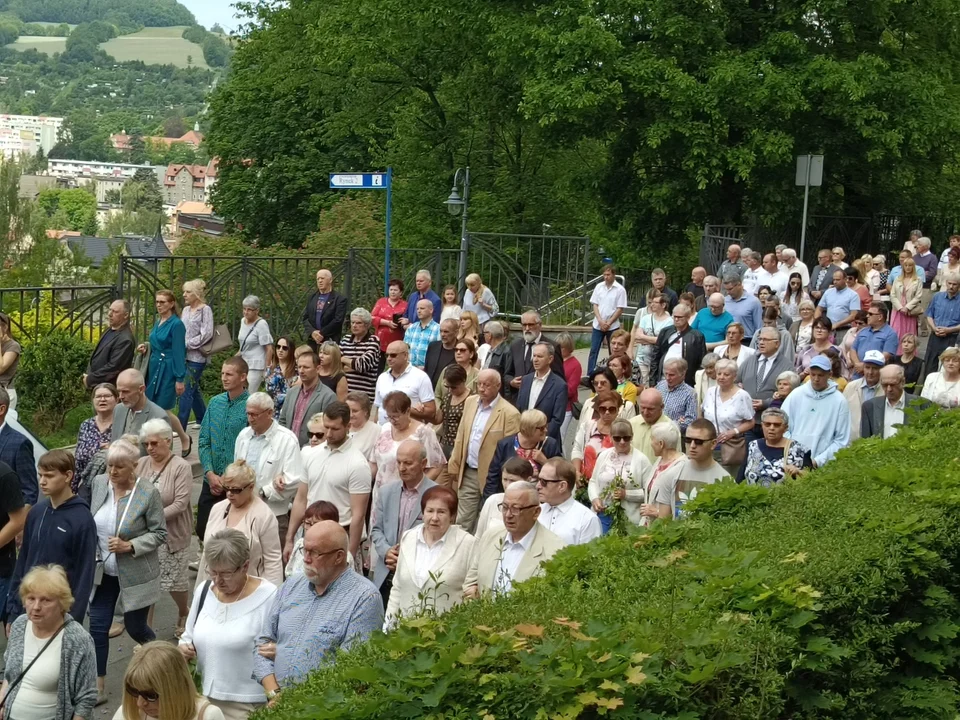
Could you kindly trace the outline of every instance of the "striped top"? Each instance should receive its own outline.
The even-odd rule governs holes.
[[[356,342],[353,335],[344,335],[339,344],[342,356],[353,361],[354,370],[346,373],[348,390],[363,392],[373,401],[376,383],[380,370],[381,349],[379,339],[372,333],[368,333],[364,339]]]

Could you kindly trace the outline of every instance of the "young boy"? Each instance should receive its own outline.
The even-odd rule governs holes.
[[[6,607],[5,621],[8,625],[25,611],[19,596],[20,583],[25,574],[36,565],[57,564],[65,569],[74,598],[74,604],[69,614],[79,623],[83,622],[93,584],[96,559],[97,531],[88,504],[73,493],[71,485],[75,470],[75,460],[72,454],[63,450],[52,450],[43,455],[38,462],[39,476],[39,487],[42,497],[39,503],[31,508],[27,516],[21,548],[10,584]]]

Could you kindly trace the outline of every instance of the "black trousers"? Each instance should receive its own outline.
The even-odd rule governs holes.
[[[196,534],[202,543],[211,510],[214,505],[225,498],[225,495],[218,496],[213,494],[210,489],[208,482],[204,480],[197,504]]]

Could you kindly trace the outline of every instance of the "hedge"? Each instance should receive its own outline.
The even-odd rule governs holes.
[[[439,618],[417,618],[338,657],[335,665],[317,671],[303,685],[284,691],[276,707],[259,712],[257,718],[454,718],[507,719],[619,718],[692,720],[696,718],[957,718],[960,595],[960,412],[930,412],[890,440],[862,440],[823,469],[771,490],[725,483],[704,491],[691,506],[691,517],[681,522],[662,522],[631,537],[610,537],[562,551],[549,565],[547,576],[521,585],[509,597],[467,604]]]

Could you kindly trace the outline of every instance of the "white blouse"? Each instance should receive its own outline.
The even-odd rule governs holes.
[[[960,405],[960,380],[951,382],[945,381],[941,372],[935,372],[926,377],[922,392],[921,397],[946,408],[953,408]]]
[[[743,363],[749,358],[756,354],[755,350],[745,345],[741,345],[739,353],[736,360],[738,367],[742,367]],[[713,351],[720,359],[725,357],[728,346],[725,344],[717,347]]]
[[[718,386],[707,390],[702,407],[703,417],[713,423],[718,434],[736,429],[737,425],[747,420],[753,420],[755,415],[750,394],[741,388],[728,400],[724,401],[720,394],[721,390]]]
[[[350,430],[350,436],[353,445],[364,455],[368,462],[372,462],[374,458],[374,453],[376,444],[382,430],[381,426],[369,419],[364,426],[358,430]]]

